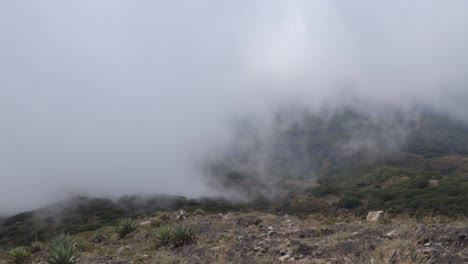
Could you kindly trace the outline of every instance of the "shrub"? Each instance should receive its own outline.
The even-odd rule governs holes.
[[[362,203],[358,198],[354,197],[344,197],[338,202],[337,206],[340,208],[351,209],[356,208],[362,205]]]
[[[416,188],[423,189],[428,187],[429,185],[429,181],[426,179],[420,178],[418,178],[416,179],[410,183],[410,187],[412,188]]]
[[[157,241],[160,246],[165,246],[171,243],[172,240],[173,230],[171,227],[167,226],[160,226],[156,231],[156,235]]]
[[[84,239],[80,238],[79,237],[76,241],[76,247],[79,251],[84,252],[92,252],[94,249],[95,245],[93,243],[89,242]]]
[[[174,227],[172,231],[173,235],[173,246],[175,247],[179,247],[189,243],[195,238],[195,236],[194,232],[190,227],[182,225],[178,225]]]
[[[74,264],[80,261],[78,256],[77,243],[74,237],[69,235],[62,235],[57,236],[50,241],[49,246],[47,262],[49,264]]]
[[[119,238],[123,238],[135,230],[136,230],[137,226],[135,222],[132,218],[126,218],[124,219],[123,219],[119,222],[117,227],[117,231],[119,235]]]
[[[340,189],[336,187],[332,186],[325,185],[314,188],[311,192],[312,194],[317,197],[323,197],[329,195],[339,195],[340,193]]]
[[[9,251],[7,255],[7,263],[12,264],[25,264],[29,263],[30,255],[30,253],[26,247],[18,247]]]
[[[35,241],[30,244],[30,249],[31,253],[38,253],[43,251],[45,247],[44,243],[39,241]]]
[[[197,209],[193,212],[193,215],[205,215],[206,214],[204,210],[199,208]]]

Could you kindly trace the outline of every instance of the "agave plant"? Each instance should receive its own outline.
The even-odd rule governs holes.
[[[187,212],[185,211],[186,210],[180,209],[178,213],[177,211],[176,218],[178,220],[183,220],[187,218]]]
[[[29,263],[30,255],[30,253],[26,247],[18,247],[9,251],[7,255],[7,263],[12,264],[25,264]]]
[[[193,230],[190,227],[182,225],[178,225],[173,228],[172,232],[173,244],[174,247],[179,247],[189,243],[195,238],[195,234]]]
[[[167,226],[160,226],[156,231],[156,237],[159,245],[162,246],[168,245],[172,240],[172,236],[173,230],[171,227]]]
[[[123,238],[135,230],[136,230],[137,226],[135,222],[132,218],[127,218],[123,219],[118,223],[117,230],[118,233],[120,238]]]
[[[45,248],[45,247],[44,243],[39,241],[34,241],[36,242],[32,242],[29,247],[30,247],[31,254],[32,253],[37,253],[42,252]]]
[[[57,236],[50,241],[49,246],[47,262],[49,264],[75,264],[80,261],[78,256],[77,243],[76,239],[72,236],[63,234]]]
[[[164,221],[166,221],[170,220],[170,215],[166,212],[163,212],[159,213],[159,218]]]

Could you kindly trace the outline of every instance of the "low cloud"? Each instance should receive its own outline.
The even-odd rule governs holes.
[[[463,1],[393,1],[381,4],[363,0],[345,3],[338,1],[237,1],[230,3],[215,1],[178,1],[167,3],[160,1],[93,1],[65,2],[48,0],[25,3],[6,1],[0,4],[0,178],[0,211],[10,212],[39,206],[75,193],[108,196],[136,193],[162,193],[201,196],[222,194],[207,183],[203,164],[206,159],[224,153],[236,137],[239,120],[254,120],[240,133],[248,133],[249,125],[265,150],[272,148],[277,109],[294,109],[288,117],[288,125],[301,118],[295,111],[317,114],[350,106],[370,116],[383,106],[398,109],[411,120],[415,105],[427,106],[467,122],[467,90],[468,33],[467,3]],[[350,151],[377,143],[365,141],[369,134],[358,133],[344,147]],[[393,129],[397,138],[404,140],[404,128],[394,127],[392,122],[383,123]],[[255,144],[247,140],[234,146]],[[392,117],[377,115],[380,121]]]

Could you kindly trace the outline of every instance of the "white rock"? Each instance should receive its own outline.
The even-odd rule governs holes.
[[[377,222],[384,218],[384,212],[382,211],[370,211],[367,216],[366,220],[369,222]]]
[[[151,220],[147,221],[142,221],[140,224],[140,226],[142,226],[146,225],[151,224]]]
[[[279,258],[280,259],[278,260],[283,262],[288,260],[292,258],[291,257],[290,255],[285,255],[283,256],[282,256]]]
[[[393,231],[388,232],[386,235],[387,238],[392,239],[397,236],[397,234],[396,230],[391,230]]]

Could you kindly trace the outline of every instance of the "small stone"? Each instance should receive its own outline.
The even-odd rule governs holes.
[[[271,230],[269,231],[268,232],[268,236],[271,236],[277,234],[277,232],[272,230]]]
[[[354,236],[360,234],[357,232],[352,232],[354,233],[350,234]]]
[[[397,230],[393,230],[389,232],[388,232],[385,237],[391,239],[395,238],[397,234],[396,231]]]
[[[426,247],[428,247],[432,244],[430,243],[425,243],[424,246]]]
[[[279,261],[283,262],[288,260],[292,258],[291,257],[290,255],[283,255],[285,256],[281,256],[279,259]]]
[[[216,246],[209,249],[212,251],[219,251],[225,248],[222,246]],[[254,249],[255,251],[255,248]]]
[[[126,249],[124,247],[120,247],[117,251],[118,254],[120,254]]]
[[[274,230],[274,229],[271,225],[270,227],[269,225],[268,230]]]
[[[152,221],[150,220],[148,221],[142,221],[140,224],[140,226],[142,226],[146,225],[151,224]]]

